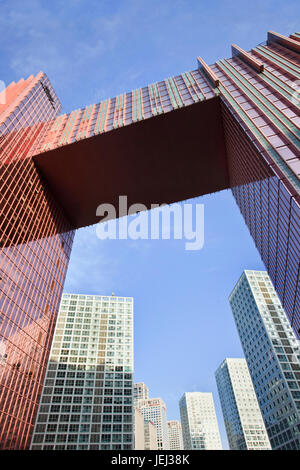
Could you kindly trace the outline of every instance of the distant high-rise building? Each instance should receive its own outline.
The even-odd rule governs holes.
[[[231,450],[270,450],[271,446],[259,406],[247,364],[245,358],[227,358],[222,363],[216,372],[216,380],[224,418],[229,445]]]
[[[134,405],[137,405],[139,399],[145,400],[149,398],[149,392],[148,388],[145,383],[141,382],[134,384],[133,394],[134,400]]]
[[[166,406],[161,398],[149,398],[151,399],[139,400],[139,409],[143,415],[146,421],[152,421],[156,427],[157,433],[157,446],[158,450],[168,450],[169,448],[168,436],[167,423]]]
[[[157,434],[157,430],[155,424],[151,421],[144,421],[144,431],[145,445],[144,449],[147,450],[158,450]]]
[[[267,272],[246,270],[242,274],[231,294],[229,300],[259,404],[269,437],[272,449],[300,449],[300,354],[298,341],[292,329]]]
[[[135,449],[142,449],[136,445],[141,446],[141,441],[143,437],[143,450],[158,450],[157,432],[156,425],[151,421],[143,417],[151,414],[144,411],[143,415],[140,409],[139,405],[141,401],[148,400],[149,396],[149,392],[148,388],[144,382],[134,383],[133,396],[133,402],[135,407],[136,417],[136,424],[135,428],[136,444]],[[140,419],[141,415],[143,419],[143,425],[141,424]]]
[[[133,410],[133,299],[114,296],[63,294],[52,346],[31,446],[33,450],[69,449],[74,450],[130,450],[134,449]]]
[[[179,401],[181,420],[184,448],[186,450],[192,450],[196,449],[201,450],[222,450],[222,446],[212,393],[190,392],[186,392]]]
[[[135,442],[134,449],[137,450],[144,450],[145,448],[145,439],[144,424],[145,422],[143,414],[136,407],[135,410]]]
[[[184,449],[183,445],[182,428],[181,423],[177,420],[172,420],[167,422],[168,428],[169,449],[172,450],[182,450]]]
[[[157,433],[155,424],[151,421],[146,421],[141,411],[137,408],[135,408],[135,450],[158,450],[157,437]]]

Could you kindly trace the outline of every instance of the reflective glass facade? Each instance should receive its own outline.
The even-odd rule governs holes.
[[[300,450],[300,350],[299,343],[289,323],[279,299],[269,277],[267,272],[246,270],[242,275],[231,293],[229,300],[259,404],[273,450]]]
[[[36,153],[44,152],[71,143],[129,125],[139,121],[172,111],[186,106],[213,98],[215,94],[207,78],[198,70],[194,70],[167,79],[113,98],[108,99],[100,103],[88,106],[57,117],[49,123],[43,137],[39,142]]]
[[[225,137],[231,188],[234,196],[262,258],[295,332],[299,337],[300,329],[300,282],[299,273],[300,245],[299,238],[300,232],[299,183],[300,165],[299,136],[300,132],[299,101],[295,92],[295,83],[299,75],[299,52],[296,43],[287,47],[274,41],[269,32],[267,45],[261,45],[251,51],[251,57],[258,59],[264,67],[263,73],[259,73],[238,57],[217,62],[212,68],[221,80],[220,89]]]
[[[47,77],[41,73],[36,77],[31,77],[16,84],[11,84],[6,91],[6,104],[0,105],[1,140],[0,161],[1,186],[0,191],[0,381],[0,449],[28,448],[30,441],[45,372],[73,238],[73,233],[67,219],[42,180],[32,160],[29,156],[43,130],[44,122],[54,117],[61,108]],[[51,95],[51,102],[44,89]]]
[[[143,196],[154,202],[172,202],[227,188],[231,188],[296,335],[300,335],[299,200],[299,97],[295,91],[295,83],[299,78],[299,33],[287,38],[269,31],[266,45],[258,46],[247,53],[236,46],[232,46],[232,57],[209,66],[199,57],[197,69],[66,114],[60,114],[61,106],[47,77],[42,73],[9,85],[1,96],[0,111],[0,250],[0,381],[0,447],[4,449],[24,449],[29,445],[49,352],[75,228],[93,223],[97,207],[102,201],[115,203],[126,187],[133,191],[130,195],[132,202],[142,202],[136,189],[140,184]],[[119,152],[119,165],[114,165],[111,182],[99,186],[98,171],[111,161],[112,152]],[[135,174],[137,162],[143,162],[147,150],[150,159],[141,170],[141,176]],[[158,146],[164,157],[172,158],[170,164],[164,160],[153,162]],[[183,160],[188,153],[195,166],[193,170]],[[207,123],[209,127],[203,137],[196,139]],[[146,133],[150,139],[149,149],[143,144]],[[167,141],[171,146],[166,153],[164,146]],[[168,177],[160,177],[163,169]],[[128,153],[122,158],[126,148]]]
[[[133,408],[133,298],[67,294],[63,294],[44,384],[31,446],[31,450],[130,450],[134,449]]]
[[[246,52],[236,46],[232,45],[232,58],[221,60],[209,66],[198,57],[198,69],[158,82],[148,86],[58,117],[49,123],[35,150],[35,155],[55,149],[71,144],[112,131],[116,132],[139,121],[143,121],[184,108],[207,102],[219,97],[226,152],[226,168],[215,170],[228,173],[227,187],[231,189],[296,334],[300,335],[300,279],[299,271],[300,249],[299,237],[300,231],[300,198],[299,194],[300,154],[299,137],[300,133],[299,94],[296,89],[296,84],[299,79],[299,41],[297,33],[288,38],[269,31],[266,43]]]

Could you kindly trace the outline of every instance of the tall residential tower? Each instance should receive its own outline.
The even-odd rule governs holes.
[[[300,450],[300,356],[299,343],[290,325],[281,303],[266,271],[245,270],[230,295],[229,300],[259,404],[268,434],[272,449],[295,449]]]
[[[134,446],[133,369],[133,298],[110,296],[63,294],[52,346],[31,446],[32,450],[132,450]]]
[[[158,450],[157,435],[157,431],[156,427],[154,423],[150,421],[146,421],[143,414],[139,409],[135,407],[135,450]]]
[[[184,449],[183,445],[182,428],[181,423],[177,420],[172,420],[167,422],[168,428],[169,449],[172,450],[182,450]]]
[[[246,361],[244,358],[226,358],[217,370],[215,375],[224,418],[229,445],[231,450],[270,450],[271,448],[269,440],[259,406]]]
[[[149,398],[149,392],[148,388],[146,384],[142,382],[140,382],[134,384],[133,394],[134,400],[134,404],[136,405],[138,404],[138,400],[145,400]]]
[[[181,398],[179,403],[184,447],[185,450],[222,450],[222,446],[212,393],[192,392],[186,392]]]

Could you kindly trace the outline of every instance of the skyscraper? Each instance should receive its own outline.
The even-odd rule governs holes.
[[[146,384],[142,382],[140,382],[134,384],[133,394],[134,400],[134,404],[137,405],[139,400],[141,399],[144,400],[149,398],[149,392],[148,388]]]
[[[166,406],[164,402],[161,398],[150,398],[143,400],[139,400],[139,409],[143,415],[146,421],[150,421],[156,426],[157,434],[157,446],[158,450],[168,450],[169,448],[168,436],[167,423]]]
[[[155,424],[151,421],[146,421],[143,415],[139,409],[135,407],[135,450],[157,450],[158,446],[157,441],[157,432]]]
[[[268,436],[259,406],[248,368],[245,358],[226,358],[216,371],[216,380],[224,418],[229,445],[231,450],[270,450],[271,448]]]
[[[0,370],[0,449],[23,449],[29,446],[44,376],[49,356],[50,348],[73,239],[72,226],[64,212],[45,183],[31,157],[35,147],[44,130],[44,123],[56,117],[61,110],[61,105],[46,75],[41,72],[35,77],[31,76],[27,79],[9,85],[6,90],[6,101],[0,103],[0,273],[0,340],[2,358]]]
[[[145,445],[144,449],[147,450],[158,450],[157,431],[155,424],[151,421],[144,421],[144,431]]]
[[[130,450],[134,448],[133,375],[133,299],[114,296],[63,294],[55,333],[33,436],[31,449],[36,450],[68,449],[77,450]]]
[[[185,392],[179,402],[182,429],[184,448],[186,450],[222,450],[222,446],[212,393],[192,392]]]
[[[61,105],[46,75],[41,73],[8,85],[0,99],[0,172],[1,178],[0,211],[0,301],[1,321],[0,328],[2,363],[0,401],[0,449],[22,449],[28,447],[37,410],[75,229],[98,222],[95,209],[102,203],[111,203],[117,207],[119,193],[128,195],[128,205],[139,202],[150,208],[153,203],[169,203],[225,189],[231,188],[296,334],[300,333],[299,240],[297,229],[299,225],[299,110],[294,85],[298,77],[299,32],[288,37],[269,31],[266,43],[247,52],[232,44],[232,57],[209,66],[199,56],[196,69],[66,114],[61,114]],[[106,174],[106,184],[99,184],[99,174]],[[188,153],[189,165],[181,164]]]
[[[135,407],[135,424],[134,428],[135,436],[135,442],[134,449],[137,450],[144,450],[145,448],[145,437],[144,424],[145,422],[143,414],[139,411],[139,409]]]
[[[184,449],[183,444],[182,429],[181,424],[178,420],[172,420],[167,422],[168,427],[168,431],[169,449],[172,450],[182,450]]]
[[[266,271],[244,271],[229,297],[230,303],[257,397],[268,434],[272,449],[300,449],[300,353],[298,341],[289,323],[281,303]]]

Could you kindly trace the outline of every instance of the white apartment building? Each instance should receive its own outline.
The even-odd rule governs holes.
[[[133,369],[133,299],[115,296],[63,294],[53,340],[31,446],[32,450],[134,450]]]
[[[259,405],[246,361],[244,358],[226,358],[222,363],[215,373],[218,390],[229,444],[231,450],[272,450]]]
[[[292,328],[269,276],[267,271],[245,270],[238,281],[230,295],[229,300],[249,370],[271,445],[273,450],[300,450],[300,353],[299,342]]]
[[[157,437],[157,432],[156,427],[154,423],[150,421],[146,421],[145,420],[144,425],[145,446],[144,449],[147,450],[158,450]]]
[[[134,383],[133,393],[134,401],[134,405],[136,405],[138,404],[138,400],[145,400],[149,398],[149,391],[147,386],[144,382]]]
[[[135,409],[135,444],[134,449],[137,450],[144,450],[145,448],[145,440],[144,423],[145,423],[143,414],[136,408]]]
[[[135,450],[157,450],[157,434],[156,427],[153,422],[144,420],[144,416],[138,408],[135,408]]]
[[[183,443],[182,430],[181,423],[177,420],[172,420],[167,422],[168,428],[169,449],[172,450],[184,450]]]
[[[222,450],[222,445],[217,420],[212,393],[192,392],[185,392],[179,403],[181,419],[184,448],[186,450],[192,450],[196,449],[201,450]]]

